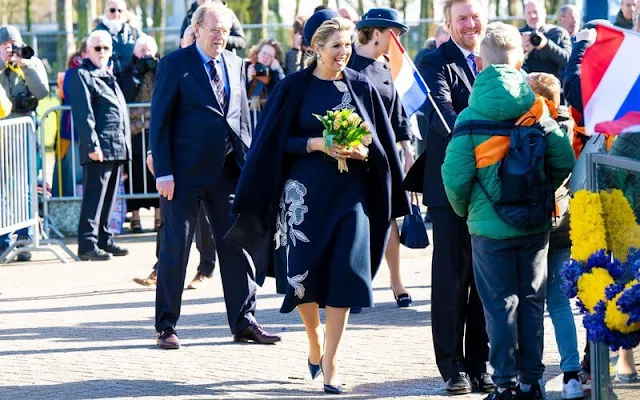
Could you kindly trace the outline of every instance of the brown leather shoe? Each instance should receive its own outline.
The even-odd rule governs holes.
[[[206,281],[206,280],[210,278],[198,272],[188,286],[187,289],[197,289],[205,285]]]
[[[241,332],[237,334],[234,334],[234,342],[253,342],[259,344],[273,344],[277,342],[281,341],[281,337],[277,335],[270,334],[264,330],[261,326],[256,323],[251,324]]]
[[[160,348],[167,349],[179,349],[181,345],[176,333],[173,329],[169,328],[157,334],[158,335],[157,340],[157,344]]]
[[[133,278],[133,281],[138,284],[144,286],[155,286],[157,283],[157,273],[154,269],[151,274],[146,278]]]

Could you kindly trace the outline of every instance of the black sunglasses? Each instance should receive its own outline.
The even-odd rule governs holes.
[[[111,8],[108,10],[112,13],[116,13],[117,10],[119,13],[123,13],[124,10],[122,9]]]
[[[97,52],[101,52],[102,50],[107,51],[111,50],[110,49],[110,47],[106,46],[96,46],[92,48]]]

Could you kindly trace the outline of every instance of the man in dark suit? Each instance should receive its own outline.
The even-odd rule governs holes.
[[[525,18],[527,25],[520,29],[522,36],[522,42],[526,57],[523,68],[527,73],[536,72],[542,72],[552,74],[562,80],[562,74],[571,54],[571,38],[568,32],[564,28],[546,23],[547,12],[544,3],[540,0],[529,0],[524,4]]]
[[[429,208],[433,224],[433,246],[431,299],[432,331],[437,365],[449,393],[462,394],[471,392],[473,388],[483,391],[491,391],[495,387],[485,367],[488,357],[488,338],[486,334],[483,310],[473,278],[470,237],[465,219],[455,214],[445,194],[441,172],[446,150],[458,113],[468,106],[468,100],[476,74],[475,55],[483,35],[486,19],[479,0],[445,0],[444,5],[445,22],[451,34],[451,39],[432,52],[422,57],[418,69],[431,91],[432,96],[446,123],[445,127],[434,107],[427,101],[424,110],[428,125],[424,179],[424,204]]]
[[[216,240],[228,320],[235,341],[265,343],[279,342],[280,337],[266,333],[254,319],[256,296],[255,274],[241,248],[222,239],[231,226],[230,209],[238,178],[251,142],[251,126],[246,92],[243,60],[224,48],[232,26],[232,15],[229,9],[217,2],[206,2],[197,9],[193,16],[196,39],[195,44],[167,55],[159,62],[152,104],[153,116],[150,127],[150,142],[158,191],[165,223],[158,264],[158,278],[156,296],[156,330],[158,334],[157,344],[162,348],[173,349],[181,347],[175,329],[179,316],[187,263],[199,209],[205,206]]]
[[[84,60],[81,66],[72,72],[69,78],[69,92],[67,96],[71,106],[73,121],[79,136],[80,161],[83,166],[83,195],[78,228],[78,254],[80,259],[97,261],[108,260],[113,256],[127,256],[128,251],[114,244],[109,226],[117,194],[124,162],[131,159],[131,141],[129,125],[129,116],[124,96],[113,75],[107,67],[112,51],[112,39],[108,32],[99,30],[91,33],[87,40],[87,48],[88,58]]]

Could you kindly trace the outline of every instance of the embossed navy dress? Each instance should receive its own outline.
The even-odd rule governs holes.
[[[370,236],[366,183],[371,176],[368,163],[363,161],[347,160],[349,171],[345,173],[339,172],[336,160],[321,152],[306,153],[307,138],[322,137],[323,125],[312,114],[326,115],[327,110],[354,109],[351,96],[345,83],[341,81],[328,81],[312,76],[309,87],[303,97],[295,126],[287,140],[286,157],[288,166],[276,225],[275,246],[277,264],[281,270],[276,273],[282,278],[286,270],[286,289],[281,286],[285,279],[279,279],[279,291],[286,292],[281,312],[290,312],[300,303],[317,302],[320,306],[345,307],[372,307]]]

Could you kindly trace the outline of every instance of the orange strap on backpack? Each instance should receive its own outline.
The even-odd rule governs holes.
[[[476,168],[483,168],[495,164],[505,157],[509,149],[510,139],[508,136],[494,136],[479,145],[474,149],[476,164]],[[523,126],[530,126],[539,121],[543,116],[546,104],[544,98],[537,96],[535,101],[531,108],[516,121],[516,125]]]

